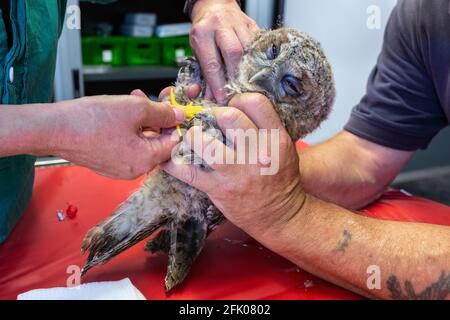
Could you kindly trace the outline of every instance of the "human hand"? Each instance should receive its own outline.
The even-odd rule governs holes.
[[[216,0],[212,1],[198,0],[195,5],[192,12],[192,21],[193,25],[190,37],[191,46],[199,62],[207,84],[206,98],[215,98],[219,103],[223,103],[227,97],[224,88],[227,81],[226,73],[229,77],[234,77],[237,72],[239,63],[245,50],[251,43],[255,34],[259,29],[255,21],[250,18],[242,12],[235,0]],[[225,62],[225,67],[221,62]]]
[[[156,166],[170,158],[172,149],[179,142],[171,138],[171,130],[160,130],[166,128],[172,128],[185,120],[185,112],[180,109],[173,108],[170,104],[151,102],[141,90],[136,90],[129,96],[105,96],[87,97],[62,103],[60,108],[54,108],[57,112],[55,122],[61,124],[51,138],[53,154],[90,169],[102,175],[119,179],[133,179],[152,170]]]
[[[201,88],[199,84],[194,84],[187,86],[184,90],[185,95],[189,98],[193,99],[197,98],[200,94],[201,92]],[[172,86],[170,86],[165,88],[160,92],[158,99],[160,102],[169,101],[170,93],[171,90],[176,88]]]
[[[206,193],[214,203],[230,221],[258,239],[268,230],[276,230],[298,213],[304,202],[306,197],[302,189],[297,154],[294,144],[283,127],[278,116],[269,100],[262,95],[251,93],[234,96],[228,108],[218,108],[213,111],[219,126],[233,146],[229,148],[220,141],[201,131],[201,127],[192,127],[185,136],[186,141],[192,146],[201,145],[200,150],[192,149],[214,169],[209,173],[200,168],[184,164],[176,164],[171,161],[160,165],[166,172]],[[242,134],[254,132],[255,139],[251,142],[238,134]],[[245,164],[237,164],[239,159],[246,159]],[[252,156],[256,159],[252,164],[249,160]],[[249,151],[253,149],[258,151],[256,155]],[[265,168],[271,175],[263,174]],[[268,170],[273,167],[278,170]],[[244,155],[241,151],[244,146]]]

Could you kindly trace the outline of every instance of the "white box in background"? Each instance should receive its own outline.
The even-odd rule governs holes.
[[[157,23],[157,15],[153,13],[130,13],[125,15],[125,25],[149,26],[155,27]]]
[[[150,26],[127,25],[126,25],[122,25],[120,31],[121,29],[121,34],[124,35],[132,37],[152,37],[154,33],[154,28]]]
[[[176,36],[189,35],[190,32],[192,28],[192,24],[190,23],[178,23],[174,24],[159,25],[156,30],[156,35],[159,37],[169,37]]]

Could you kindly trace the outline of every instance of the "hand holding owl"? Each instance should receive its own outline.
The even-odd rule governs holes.
[[[263,95],[252,93],[246,93],[235,97],[231,100],[228,108],[217,108],[214,113],[221,131],[225,132],[230,129],[253,130],[260,131],[260,129],[274,130],[278,131],[278,143],[270,146],[271,154],[267,157],[278,162],[278,170],[274,174],[268,175],[261,174],[261,169],[269,165],[265,158],[259,158],[257,164],[223,164],[207,163],[215,170],[208,172],[191,165],[181,165],[169,162],[161,166],[166,172],[206,193],[223,214],[234,224],[241,228],[258,240],[269,229],[273,231],[301,211],[305,196],[302,188],[298,163],[298,158],[294,144],[282,124],[270,101]],[[193,127],[187,132],[186,139],[194,145],[194,139],[200,138],[203,150],[207,148],[213,153],[219,153],[238,157],[234,151],[224,150],[230,148],[216,139],[211,139],[206,132],[195,132],[199,127]],[[240,146],[234,145],[229,149],[238,150]],[[277,157],[272,157],[275,152],[279,153]],[[233,140],[230,136],[226,138]]]
[[[255,34],[259,29],[255,22],[242,12],[235,0],[224,0],[218,1],[197,1],[192,12],[192,19],[193,27],[191,33],[191,46],[202,67],[203,75],[208,85],[206,94],[206,98],[215,98],[218,102],[223,103],[226,98],[226,94],[223,88],[227,82],[227,75],[235,76],[238,70],[238,66],[245,50],[251,43]],[[224,61],[224,67],[222,61]]]

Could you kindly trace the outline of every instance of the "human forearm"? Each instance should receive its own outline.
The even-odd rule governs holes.
[[[304,187],[307,192],[324,200],[329,201],[350,209],[358,209],[377,199],[399,172],[410,158],[412,153],[385,148],[364,140],[344,131],[326,142],[311,147],[300,153],[300,168]]]
[[[259,123],[260,128],[277,128],[279,133],[278,148],[269,148],[279,154],[277,172],[270,176],[260,173],[268,158],[255,164],[236,165],[232,162],[223,164],[212,161],[210,156],[202,159],[214,169],[207,172],[198,167],[171,162],[161,165],[168,173],[208,194],[209,198],[231,223],[235,224],[271,250],[289,259],[308,271],[354,291],[375,298],[443,298],[448,297],[450,265],[450,228],[423,224],[382,221],[364,217],[330,203],[325,202],[305,193],[303,189],[296,151],[273,108],[262,100],[255,99],[253,103],[245,106],[246,114],[232,107],[216,109],[214,113],[220,128],[226,132],[231,129],[255,130],[255,125],[248,117]],[[227,159],[236,159],[235,150],[240,150],[239,141],[233,150],[199,128],[190,128],[185,137],[186,144],[195,145],[199,142],[201,149],[196,149],[196,155],[213,154],[227,155]],[[368,267],[380,268],[380,289],[370,290],[367,285],[368,277]],[[381,150],[368,157],[364,155],[365,145],[361,145],[355,153],[364,157],[363,165],[375,156],[377,165],[391,151]],[[230,105],[238,105],[252,97],[252,93],[234,97]],[[335,150],[324,156],[332,157]],[[397,155],[397,165],[402,157]],[[392,157],[387,157],[386,161],[393,161]]]
[[[22,154],[39,155],[49,155],[54,151],[55,141],[59,127],[64,125],[62,117],[59,110],[60,104],[35,104],[24,106],[7,106],[3,105],[0,109],[0,157],[10,156]]]
[[[247,231],[268,248],[290,260],[304,269],[320,277],[370,298],[393,299],[448,299],[450,291],[450,227],[415,223],[376,220],[358,215],[332,204],[327,203],[308,195],[304,204],[299,212],[288,220],[283,226],[268,229],[266,233],[252,232],[252,226]],[[369,289],[368,284],[369,272],[373,272],[374,268],[379,268],[381,284],[380,288]]]
[[[54,155],[90,169],[100,174],[114,178],[133,179],[154,169],[156,165],[169,159],[173,148],[179,141],[171,137],[170,130],[160,134],[161,129],[173,127],[185,121],[185,112],[166,103],[151,102],[142,91],[136,90],[131,95],[86,97],[54,104],[41,104],[22,106],[1,106],[0,111],[0,157],[22,154],[41,155]],[[150,135],[144,134],[145,130]]]

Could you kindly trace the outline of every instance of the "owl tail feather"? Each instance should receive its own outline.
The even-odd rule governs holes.
[[[84,275],[89,270],[97,265],[105,263],[117,255],[144,239],[148,237],[158,229],[161,227],[161,224],[155,224],[149,226],[132,236],[118,241],[114,238],[108,235],[103,235],[97,238],[97,240],[91,245],[89,255],[87,260],[82,270],[81,274]]]
[[[203,215],[192,216],[176,227],[170,229],[170,240],[169,259],[165,281],[166,292],[169,292],[175,287],[182,283],[188,274],[194,262],[204,246],[207,235],[207,223]]]
[[[87,260],[82,270],[82,275],[95,266],[104,263],[144,239],[148,237],[169,221],[167,217],[159,210],[155,210],[152,215],[144,211],[144,206],[141,205],[139,199],[142,199],[146,189],[141,189],[135,193],[110,217],[89,231],[84,238],[81,250],[82,254],[89,251]]]

